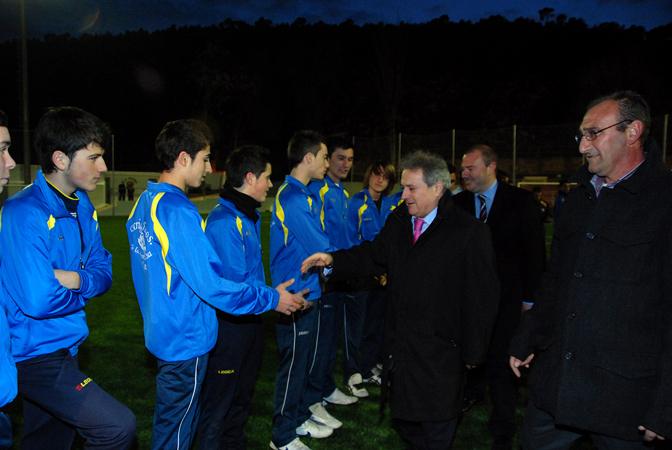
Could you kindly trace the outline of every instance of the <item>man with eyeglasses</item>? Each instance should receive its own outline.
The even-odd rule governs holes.
[[[532,366],[529,380],[530,398],[523,428],[522,449],[546,450],[566,448],[583,435],[589,435],[599,449],[642,449],[652,441],[672,437],[672,228],[672,173],[663,163],[660,150],[648,136],[651,122],[648,105],[640,95],[630,91],[621,91],[591,102],[580,126],[579,149],[588,162],[569,180],[579,185],[569,193],[555,231],[551,260],[532,308],[525,316],[510,347],[512,371],[520,377],[520,366]]]

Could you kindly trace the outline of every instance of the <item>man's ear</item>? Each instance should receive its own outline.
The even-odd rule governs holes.
[[[52,153],[52,161],[58,170],[63,171],[67,169],[69,165],[70,159],[62,151],[58,150]]]
[[[186,167],[191,160],[191,158],[189,154],[185,151],[184,151],[179,154],[177,159],[175,163],[177,167],[178,164],[183,167]]]
[[[436,195],[439,196],[443,193],[444,187],[444,186],[443,182],[439,180],[439,181],[436,182],[434,186],[435,192]]]
[[[315,157],[316,156],[312,154],[314,153],[308,152],[304,155],[304,157],[303,161],[310,165],[311,164],[313,163]]]
[[[493,162],[492,162],[488,165],[487,170],[489,174],[491,174],[496,173],[497,167],[497,163]]]
[[[644,126],[642,122],[637,119],[630,124],[626,130],[626,136],[628,145],[632,145],[639,140],[644,130]]]
[[[248,185],[253,186],[257,179],[256,175],[251,172],[248,172],[246,175],[245,180]]]

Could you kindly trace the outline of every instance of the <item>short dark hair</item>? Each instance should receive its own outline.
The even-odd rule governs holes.
[[[243,186],[248,173],[253,173],[258,179],[266,169],[266,167],[270,162],[271,155],[269,150],[260,146],[252,145],[246,145],[235,150],[228,156],[226,163],[226,182],[234,188],[239,188]]]
[[[391,163],[384,161],[378,161],[375,162],[367,168],[364,176],[363,183],[363,189],[368,189],[370,180],[372,174],[381,175],[386,175],[388,178],[388,185],[386,189],[382,192],[382,196],[388,196],[396,182],[396,176],[395,167]]]
[[[478,144],[469,148],[464,155],[472,153],[476,151],[480,151],[482,155],[482,158],[484,162],[486,167],[493,163],[498,164],[498,156],[492,147],[482,144]]]
[[[162,165],[162,170],[170,170],[174,168],[176,160],[181,153],[185,152],[194,160],[197,154],[213,142],[212,134],[210,129],[204,122],[193,119],[184,119],[166,123],[157,137],[155,142],[156,154]]]
[[[438,181],[442,181],[443,185],[443,192],[449,189],[451,185],[450,174],[445,160],[439,156],[423,150],[418,150],[402,158],[400,166],[402,170],[414,170],[421,169],[423,172],[423,181],[430,187],[434,186]]]
[[[330,158],[335,150],[342,149],[348,149],[352,148],[354,149],[352,137],[349,133],[345,132],[340,132],[332,135],[327,138],[327,142],[325,142],[328,152],[328,157]]]
[[[325,143],[325,138],[318,132],[311,130],[303,130],[295,133],[291,139],[288,146],[288,161],[290,171],[299,165],[307,153],[311,153],[316,156],[319,152],[321,148],[321,144]]]
[[[0,111],[0,127],[4,127],[8,128],[8,118],[6,114],[1,110]]]
[[[590,103],[587,109],[587,111],[603,102],[613,100],[618,104],[619,112],[618,122],[627,121],[631,122],[635,120],[639,120],[644,124],[644,128],[640,137],[641,144],[645,142],[649,134],[651,123],[650,110],[648,105],[641,95],[633,91],[627,90],[622,91],[618,91],[594,100]],[[630,123],[622,123],[617,127],[617,130],[623,132]]]
[[[447,163],[448,169],[450,174],[456,174],[457,172],[456,167],[451,163]]]
[[[97,144],[104,150],[109,150],[111,146],[111,135],[109,127],[94,115],[76,107],[55,107],[47,110],[40,120],[35,131],[34,144],[44,174],[50,174],[57,170],[52,158],[53,153],[59,150],[72,160],[75,153],[93,143]]]

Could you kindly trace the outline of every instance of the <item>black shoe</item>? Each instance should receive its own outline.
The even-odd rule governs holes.
[[[474,407],[482,405],[484,403],[484,399],[483,398],[477,399],[470,399],[466,398],[463,400],[462,411],[463,413],[467,413],[469,411]]]
[[[507,436],[495,436],[494,441],[492,446],[492,450],[512,450],[512,441],[511,437]]]

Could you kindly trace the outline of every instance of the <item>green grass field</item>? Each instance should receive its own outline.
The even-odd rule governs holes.
[[[86,309],[91,336],[80,348],[80,367],[102,387],[133,411],[137,418],[137,449],[148,449],[151,439],[155,386],[156,360],[144,347],[142,319],[133,286],[130,269],[129,248],[125,227],[126,217],[100,217],[104,245],[114,256],[113,264],[114,280],[111,290],[102,297],[91,300]],[[331,406],[328,410],[345,424],[326,440],[305,439],[305,443],[315,450],[325,449],[336,450],[401,450],[406,447],[391,425],[388,412],[385,419],[379,426],[378,402],[380,395],[380,387],[367,388],[371,395],[351,406]],[[272,428],[272,401],[275,375],[278,359],[274,328],[274,314],[266,314],[263,319],[266,327],[265,349],[246,431],[248,438],[248,449],[268,449]],[[490,449],[492,439],[487,429],[487,422],[491,408],[487,402],[463,417],[453,446],[455,450],[470,449]],[[20,448],[21,425],[21,400],[17,399],[7,408],[14,423],[14,448]],[[270,214],[265,212],[262,216],[263,247],[268,250],[268,233]],[[522,422],[527,395],[524,387],[520,392],[518,419]],[[336,369],[336,381],[342,381],[342,366],[339,360]],[[575,449],[592,449],[591,444],[579,443]],[[263,261],[268,270],[268,254],[266,250]],[[73,448],[81,448],[81,442],[77,440]]]

